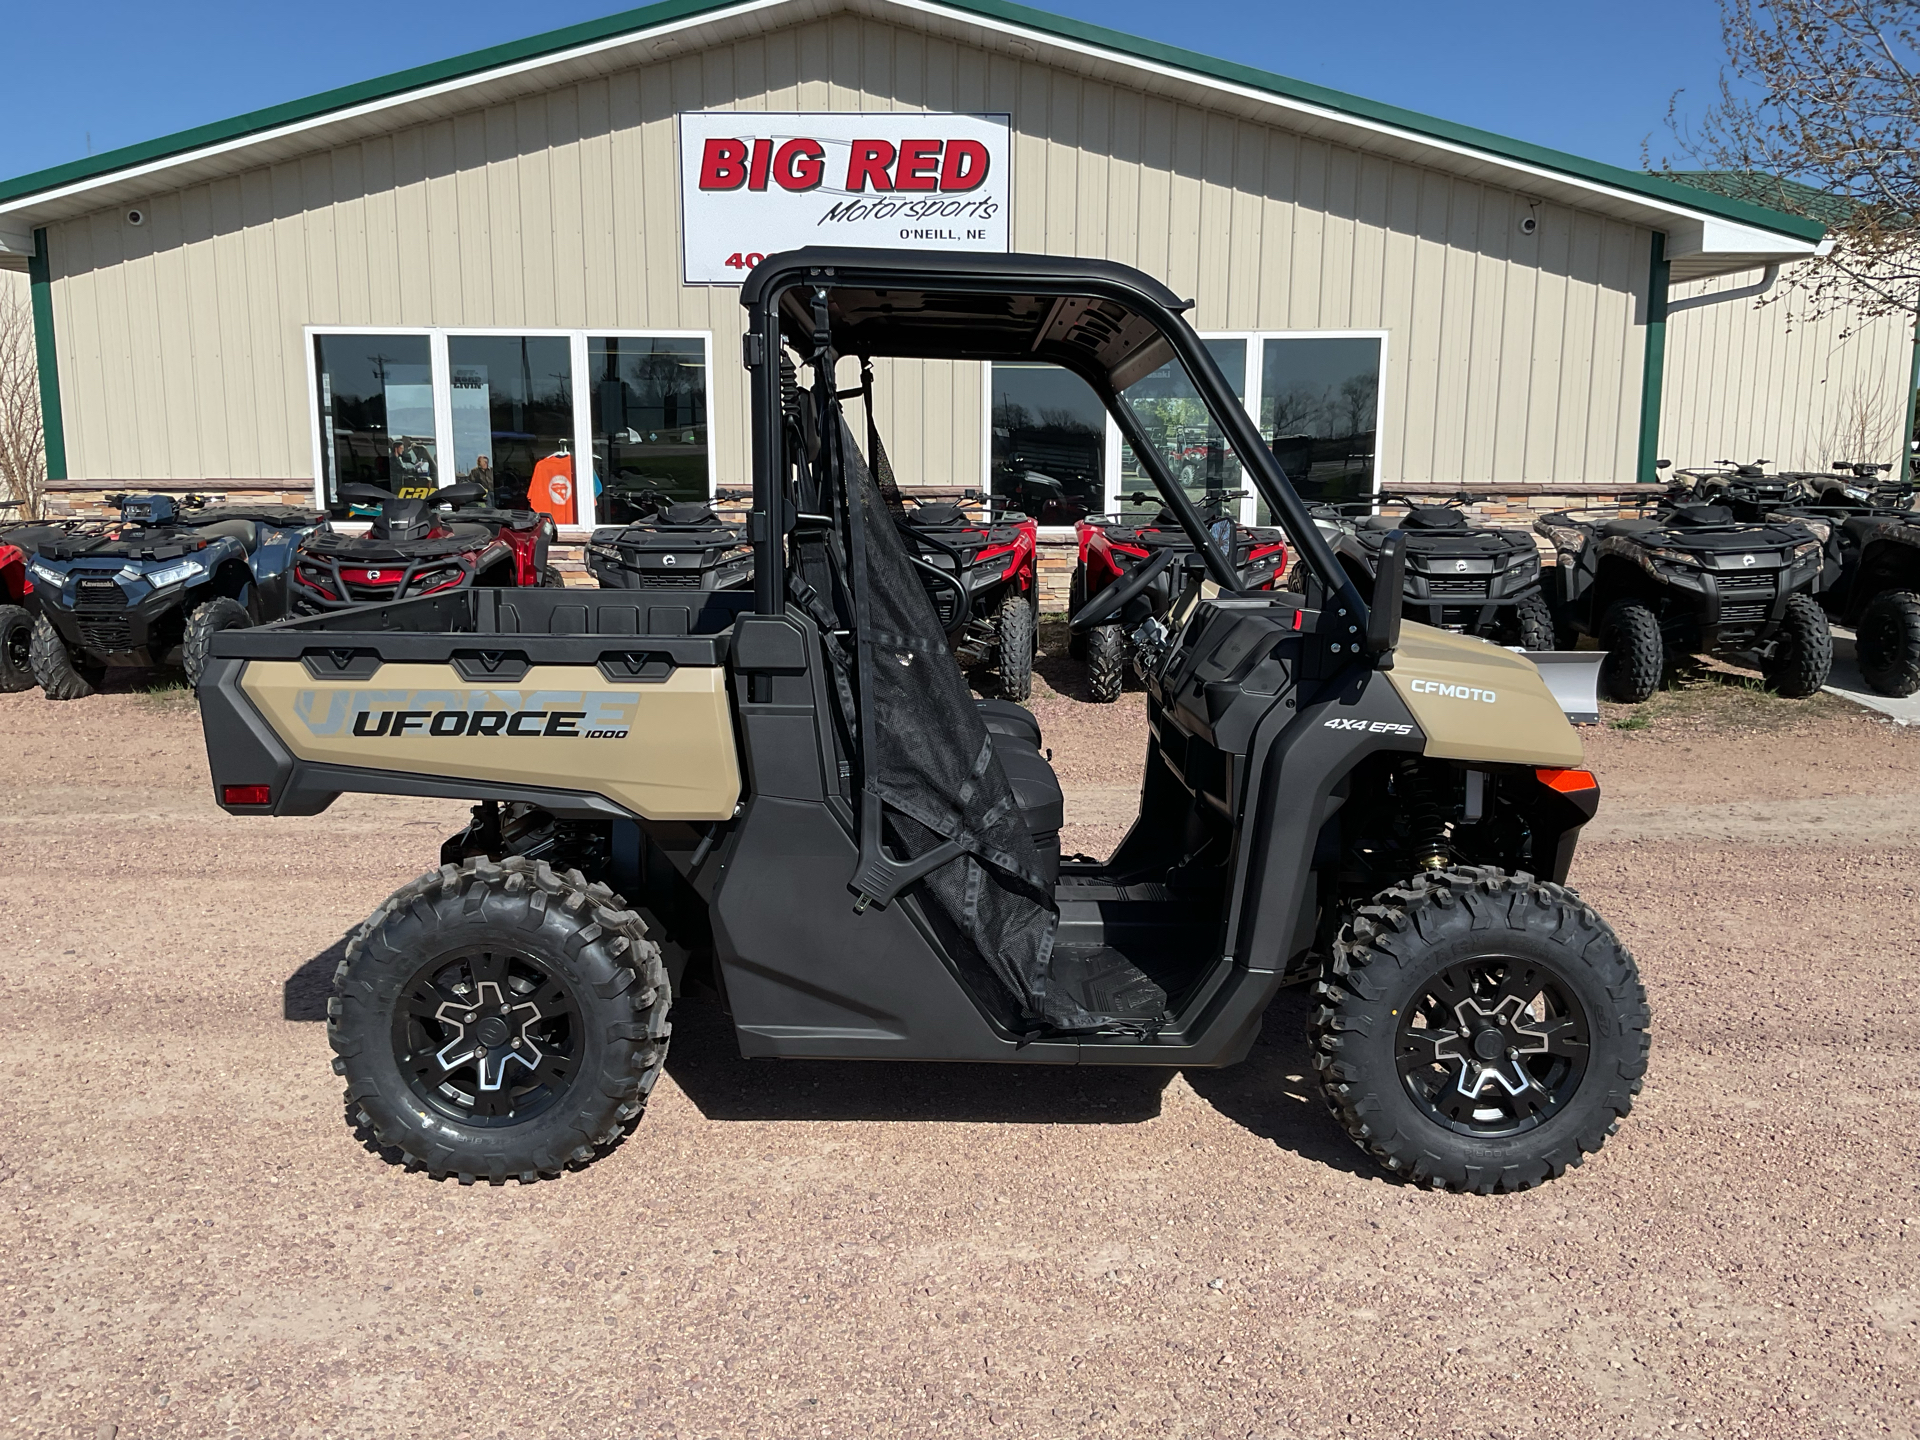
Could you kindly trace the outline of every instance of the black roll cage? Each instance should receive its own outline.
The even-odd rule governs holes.
[[[755,611],[768,615],[783,614],[786,604],[784,536],[795,521],[784,505],[786,463],[780,358],[784,298],[798,290],[832,293],[853,290],[966,297],[1029,296],[1057,301],[1111,301],[1147,323],[1186,369],[1216,425],[1240,455],[1242,466],[1324,587],[1364,634],[1369,606],[1314,524],[1310,514],[1196,332],[1181,315],[1191,305],[1142,272],[1114,262],[1028,254],[946,254],[933,259],[923,252],[810,247],[766,257],[742,286],[741,303],[749,313],[742,358],[750,374],[753,497],[748,530],[755,550]],[[1178,484],[1106,370],[1062,348],[1039,354],[1040,337],[1024,352],[997,348],[963,326],[940,329],[904,306],[884,321],[884,334],[834,335],[833,353],[921,358],[1044,361],[1072,370],[1093,389],[1222,589],[1237,590],[1238,574],[1185,490]],[[787,310],[795,350],[813,354],[817,338]]]

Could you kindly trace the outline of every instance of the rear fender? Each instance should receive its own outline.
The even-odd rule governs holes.
[[[1870,540],[1862,549],[1856,574],[1847,598],[1847,619],[1856,623],[1869,603],[1880,594],[1892,591],[1920,592],[1920,544],[1908,543],[1892,538]]]

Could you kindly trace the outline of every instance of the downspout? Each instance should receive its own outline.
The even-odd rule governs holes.
[[[1913,442],[1916,419],[1916,401],[1920,396],[1920,311],[1916,311],[1913,346],[1905,411],[1905,427],[1902,437],[1900,475],[1903,484],[1911,483],[1913,474]]]
[[[43,427],[45,464],[49,481],[68,478],[55,339],[53,304],[46,228],[38,228],[33,231],[34,251],[29,261],[30,294],[35,336],[37,369]]]
[[[1706,294],[1669,302],[1667,306],[1668,317],[1681,311],[1729,301],[1759,297],[1771,289],[1777,280],[1781,266],[1777,261],[1765,266],[1761,279],[1754,284],[1731,290]]]
[[[1641,483],[1657,483],[1659,476],[1656,466],[1661,411],[1670,267],[1665,252],[1665,233],[1654,231],[1651,240],[1646,335],[1643,368],[1641,416],[1636,478]]]

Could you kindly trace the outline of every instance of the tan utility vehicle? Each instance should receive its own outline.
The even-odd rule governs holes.
[[[742,288],[753,416],[752,592],[480,590],[220,634],[200,692],[217,795],[234,814],[315,814],[346,790],[478,801],[432,871],[376,910],[339,966],[328,1028],[353,1114],[382,1144],[436,1176],[530,1182],[593,1157],[624,1137],[665,1063],[670,999],[688,989],[724,1003],[744,1056],[1224,1067],[1245,1058],[1281,985],[1313,983],[1312,1052],[1334,1119],[1388,1170],[1426,1184],[1487,1192],[1540,1184],[1602,1145],[1641,1087],[1650,1019],[1632,957],[1565,882],[1577,835],[1598,801],[1577,737],[1531,663],[1490,643],[1399,622],[1405,550],[1389,539],[1370,606],[1326,544],[1168,290],[1122,265],[1055,258],[810,250],[768,258]],[[1142,564],[1075,614],[1076,627],[1125,623],[1145,661],[1151,736],[1141,763],[1140,819],[1108,860],[1060,855],[1063,798],[1029,711],[969,695],[922,577],[842,413],[839,360],[883,356],[1058,363],[1094,387],[1195,548]],[[1304,559],[1302,592],[1238,592],[1231,561],[1140,424],[1130,394],[1183,387],[1206,408]],[[1180,597],[1163,623],[1145,593],[1175,564]],[[638,916],[642,910],[671,943],[669,964]]]

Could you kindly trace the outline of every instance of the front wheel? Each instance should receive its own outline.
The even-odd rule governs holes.
[[[1093,702],[1105,704],[1117,702],[1123,692],[1126,652],[1124,636],[1120,625],[1102,625],[1085,632],[1089,697]]]
[[[605,886],[518,855],[497,862],[482,856],[443,866],[398,891],[359,929],[336,972],[327,1028],[351,1117],[410,1166],[425,1168],[431,1177],[528,1183],[591,1160],[619,1141],[638,1118],[663,1066],[668,1037],[669,981],[657,946],[645,939],[645,923]]]
[[[8,604],[0,606],[0,693],[14,693],[32,688],[35,683],[31,662],[33,619],[23,607]]]
[[[1357,912],[1335,941],[1329,975],[1319,982],[1309,1029],[1314,1061],[1329,1108],[1352,1139],[1390,1171],[1427,1186],[1482,1194],[1526,1189],[1556,1177],[1602,1147],[1642,1087],[1650,1043],[1650,1014],[1633,957],[1599,916],[1566,887],[1487,867],[1457,867],[1416,877],[1379,895]]]
[[[1516,627],[1520,648],[1531,651],[1549,651],[1556,648],[1556,635],[1553,615],[1545,595],[1537,590],[1517,601],[1515,609]]]
[[[93,694],[104,675],[104,667],[77,661],[53,623],[42,613],[35,618],[29,648],[31,673],[48,699],[61,701],[82,698]]]
[[[1650,698],[1659,687],[1664,667],[1664,646],[1658,621],[1650,607],[1638,601],[1622,601],[1609,605],[1602,618],[1598,637],[1601,648],[1608,652],[1601,668],[1600,687],[1605,698],[1622,703],[1640,703]]]
[[[540,585],[545,588],[564,588],[566,583],[563,574],[556,565],[549,564],[541,568],[540,577]]]
[[[1829,621],[1817,601],[1803,593],[1789,596],[1779,631],[1761,666],[1769,687],[1785,698],[1804,698],[1818,693],[1829,677],[1832,661],[1832,639]]]
[[[1033,608],[1026,597],[1010,587],[999,603],[996,619],[996,644],[1001,698],[1017,701],[1027,700],[1031,696],[1033,664],[1035,652],[1035,625]]]
[[[1905,591],[1886,591],[1876,596],[1866,607],[1857,630],[1856,653],[1864,679],[1875,692],[1891,696],[1908,696],[1920,688],[1920,595]]]
[[[248,627],[252,620],[245,607],[236,600],[226,597],[216,597],[195,607],[187,618],[182,647],[182,663],[189,685],[197,688],[210,658],[213,636],[225,630]]]

